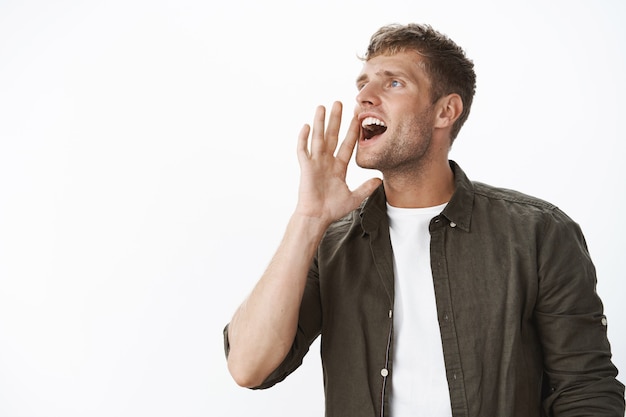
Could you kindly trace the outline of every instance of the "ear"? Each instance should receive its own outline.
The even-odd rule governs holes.
[[[454,93],[440,98],[436,104],[435,123],[434,127],[439,128],[444,128],[451,127],[460,116],[463,110],[463,103],[461,98],[458,94]]]

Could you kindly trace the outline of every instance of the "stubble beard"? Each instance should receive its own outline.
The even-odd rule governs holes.
[[[421,113],[417,119],[410,123],[405,122],[399,125],[395,131],[386,131],[391,137],[385,138],[384,149],[370,155],[365,154],[358,149],[355,160],[358,166],[365,169],[374,169],[380,171],[385,178],[403,174],[419,172],[428,160],[432,139],[432,111],[430,108]]]

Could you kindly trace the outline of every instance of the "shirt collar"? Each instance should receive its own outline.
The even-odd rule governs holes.
[[[449,202],[441,214],[458,227],[467,232],[470,230],[471,217],[474,199],[474,188],[472,183],[467,177],[464,172],[455,161],[450,160],[449,163],[454,175],[455,190]],[[365,233],[371,233],[378,229],[382,225],[388,226],[388,222],[386,210],[386,201],[383,183],[362,203],[360,210],[360,216],[362,220],[362,226]]]
[[[450,160],[449,162],[454,174],[455,190],[448,204],[442,213],[449,221],[455,223],[456,226],[469,233],[470,228],[471,218],[474,200],[474,186],[456,162]]]

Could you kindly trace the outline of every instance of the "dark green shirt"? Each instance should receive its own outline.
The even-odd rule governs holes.
[[[624,416],[624,386],[616,379],[617,371],[612,363],[603,306],[596,292],[595,271],[579,226],[552,204],[520,193],[470,181],[456,163],[450,162],[455,176],[455,192],[444,211],[430,222],[431,245],[430,254],[437,309],[453,416],[499,417],[570,416]],[[320,334],[327,417],[389,416],[389,394],[393,387],[393,342],[394,270],[383,184],[356,210],[332,225],[326,232],[310,270],[301,308],[297,335],[290,354],[259,388],[267,388],[281,381],[300,365],[311,344]]]

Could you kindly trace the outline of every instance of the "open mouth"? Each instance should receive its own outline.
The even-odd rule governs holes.
[[[383,133],[388,129],[384,122],[376,118],[372,117],[366,117],[362,122],[363,136],[365,140],[371,139],[373,137],[379,135]]]

